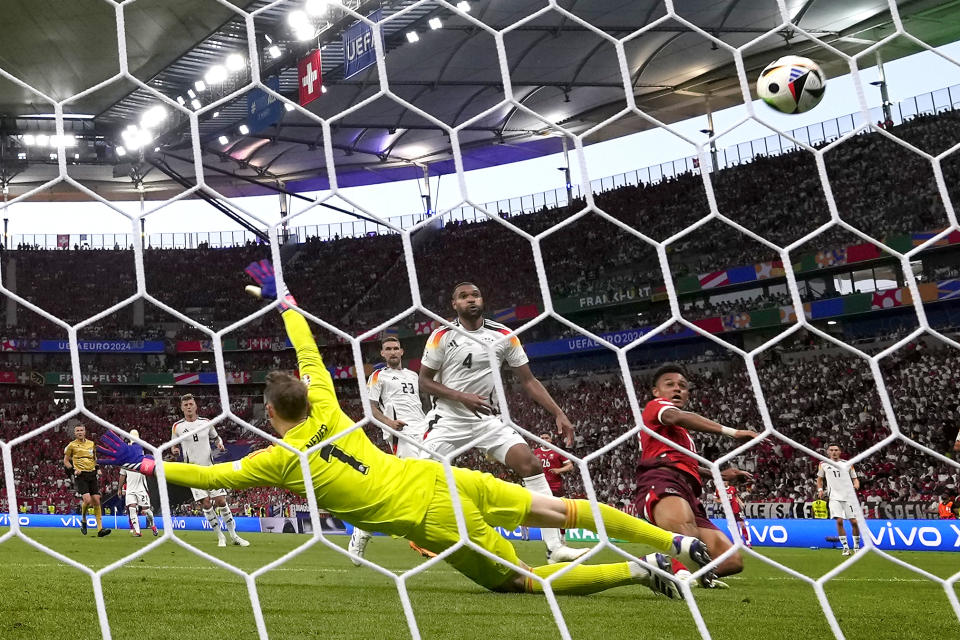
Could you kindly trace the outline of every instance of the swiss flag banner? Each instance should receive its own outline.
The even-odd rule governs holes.
[[[317,49],[308,54],[298,62],[299,105],[304,106],[310,103],[321,95],[322,78],[321,71],[321,51]]]

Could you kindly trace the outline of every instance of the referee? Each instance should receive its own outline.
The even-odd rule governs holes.
[[[111,529],[104,529],[102,523],[102,513],[98,483],[99,470],[96,463],[94,441],[86,439],[86,428],[82,425],[77,425],[74,429],[75,439],[68,444],[65,449],[63,462],[66,468],[74,473],[76,490],[82,495],[81,514],[81,531],[82,535],[87,535],[87,527],[86,516],[92,504],[96,520],[98,537],[103,537],[111,533]]]

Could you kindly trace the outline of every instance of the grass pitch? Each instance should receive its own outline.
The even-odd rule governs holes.
[[[244,580],[169,541],[102,578],[113,638],[191,639],[206,638],[250,639],[257,638],[250,600]],[[346,557],[317,545],[257,580],[258,593],[271,639],[410,638],[394,581],[368,569],[354,567]],[[826,593],[848,640],[960,638],[960,627],[942,586],[870,553],[826,585]],[[101,637],[90,577],[16,538],[0,544],[0,639],[33,640]],[[424,639],[476,639],[559,638],[559,632],[543,596],[487,593],[443,564],[408,580],[411,601]],[[745,640],[816,639],[833,637],[811,587],[757,559],[748,557],[744,573],[729,579],[731,590],[694,592],[713,639]],[[558,598],[573,638],[610,640],[648,638],[686,640],[700,638],[686,603],[666,600],[641,587],[623,587],[589,597]],[[32,538],[96,570],[148,544],[153,537],[132,538],[123,530],[105,538],[83,537],[76,530],[28,529]],[[250,534],[251,547],[219,549],[211,532],[177,532],[182,539],[239,568],[254,571],[308,540],[300,535]],[[842,562],[838,550],[757,550],[807,575],[818,577]],[[368,547],[367,558],[397,573],[422,562],[403,541],[376,537]],[[903,552],[896,556],[944,578],[960,569],[960,553]],[[542,545],[518,542],[521,558],[534,565],[543,563]],[[617,561],[618,556],[606,551],[597,561]],[[333,540],[344,547],[348,538],[338,535]],[[625,545],[632,552],[642,554],[640,547]]]

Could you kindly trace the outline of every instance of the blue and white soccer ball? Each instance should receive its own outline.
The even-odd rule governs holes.
[[[806,112],[817,106],[823,98],[825,91],[826,77],[817,63],[807,58],[798,56],[785,56],[769,64],[761,73],[757,81],[757,94],[769,106],[783,113],[794,114]]]

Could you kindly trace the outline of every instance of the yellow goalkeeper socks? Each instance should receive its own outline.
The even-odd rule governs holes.
[[[98,505],[94,505],[94,512],[96,520],[96,523],[98,531],[103,528],[102,521],[102,508]]]
[[[566,573],[550,582],[555,594],[581,595],[587,595],[615,587],[638,583],[642,579],[634,576],[627,562],[597,565],[583,565],[575,566]],[[568,566],[571,563],[560,563],[551,565],[537,567],[530,569],[534,574],[542,578],[546,578]],[[525,581],[525,592],[530,593],[542,593],[544,589],[542,583],[528,577]]]
[[[609,537],[647,545],[660,552],[669,553],[673,551],[673,539],[675,534],[660,528],[650,523],[622,512],[606,504],[598,503],[599,508],[606,532]],[[597,527],[589,501],[564,499],[567,509],[567,518],[563,528],[582,528],[597,532]]]

